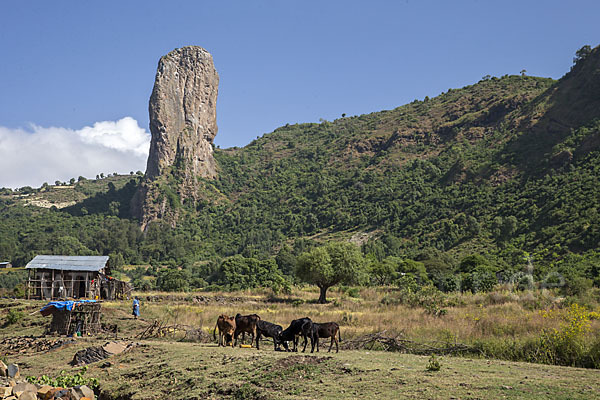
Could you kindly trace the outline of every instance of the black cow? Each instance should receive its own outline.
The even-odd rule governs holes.
[[[293,341],[293,351],[297,352],[298,343],[300,334],[304,339],[304,347],[302,351],[304,352],[306,348],[308,342],[307,337],[310,337],[312,346],[314,341],[312,330],[313,332],[313,324],[310,318],[306,317],[301,319],[293,320],[290,325],[290,326],[283,331],[280,336],[280,339],[282,342]]]
[[[235,322],[236,326],[234,334],[234,346],[238,345],[237,344],[237,339],[240,333],[244,333],[244,339],[246,331],[252,335],[251,344],[257,336],[257,322],[260,321],[260,317],[258,315],[254,314],[243,316],[238,313],[235,317]]]
[[[312,323],[312,335],[314,339],[311,343],[312,348],[310,353],[314,352],[315,343],[316,341],[317,352],[319,352],[319,338],[327,338],[331,337],[331,341],[330,346],[328,352],[330,352],[332,348],[334,341],[336,345],[336,353],[339,352],[338,336],[341,342],[341,336],[339,326],[336,322],[328,322],[326,323]]]
[[[261,336],[265,335],[264,336],[273,338],[274,344],[274,350],[276,351],[280,349],[280,344],[282,343],[279,339],[283,329],[281,326],[267,321],[259,320],[256,325],[257,329],[256,344],[258,350]],[[283,345],[287,352],[288,348],[287,342],[283,342]]]

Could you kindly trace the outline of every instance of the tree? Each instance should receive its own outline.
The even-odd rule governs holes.
[[[176,269],[161,269],[158,274],[156,285],[159,290],[172,292],[175,291],[185,291],[189,290],[189,284],[191,277],[188,271],[174,268]]]
[[[459,267],[459,271],[466,273],[471,273],[479,269],[487,269],[490,265],[489,261],[483,256],[479,254],[473,254],[463,258],[460,263]]]
[[[320,295],[317,303],[323,304],[327,302],[326,297],[327,289],[339,283],[349,284],[362,282],[365,272],[365,261],[358,247],[350,243],[331,242],[324,246],[318,247],[301,254],[298,260],[296,271],[297,276],[304,281],[316,285],[320,290]]]
[[[396,257],[389,257],[381,261],[374,260],[371,267],[370,275],[373,282],[378,285],[387,285],[396,280],[398,275],[397,270],[397,265],[391,261]]]
[[[583,47],[576,51],[575,56],[573,59],[573,64],[577,64],[579,61],[584,59],[591,53],[592,49],[590,45],[584,45]]]
[[[430,282],[425,265],[421,262],[416,261],[409,259],[398,259],[395,257],[391,257],[392,259],[396,259],[397,265],[397,271],[402,274],[409,274],[413,276],[419,285],[424,285]]]
[[[226,285],[231,289],[237,290],[254,288],[260,286],[265,287],[269,287],[276,292],[289,290],[289,284],[280,272],[274,259],[260,260],[253,258],[247,258],[240,255],[237,255],[224,259],[212,280],[212,282],[221,285]]]
[[[114,216],[118,216],[119,214],[120,202],[116,201],[113,201],[109,203],[109,214]]]

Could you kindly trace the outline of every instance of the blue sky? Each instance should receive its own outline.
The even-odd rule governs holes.
[[[6,136],[22,147],[38,145],[48,128],[60,128],[65,135],[78,135],[89,146],[95,145],[82,132],[100,122],[131,127],[129,117],[138,122],[134,135],[121,141],[126,148],[129,142],[139,156],[142,137],[138,128],[148,131],[148,102],[159,57],[174,49],[187,45],[200,45],[212,53],[220,79],[217,109],[219,131],[214,142],[222,147],[242,146],[286,123],[309,122],[394,108],[413,100],[477,82],[484,75],[518,74],[523,68],[530,75],[558,78],[568,71],[575,51],[585,44],[598,45],[600,2],[596,1],[368,1],[152,1],[5,1],[0,2],[0,155],[13,154]],[[111,162],[103,169],[101,160],[88,168],[102,168],[91,175],[117,168],[145,169],[145,157],[138,157],[132,166]],[[120,130],[102,130],[95,136],[100,144],[108,131],[108,148],[127,154],[116,144]],[[0,168],[0,186],[20,185],[29,178],[9,182],[6,162]],[[68,172],[61,169],[55,179],[66,179],[85,163],[81,158]],[[23,165],[10,173],[26,176]],[[42,164],[28,168],[39,170],[46,166]],[[28,184],[39,185],[40,176]],[[40,139],[32,142],[27,134]]]

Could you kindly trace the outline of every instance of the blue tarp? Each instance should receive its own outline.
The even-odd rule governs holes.
[[[60,309],[65,308],[69,311],[72,311],[75,304],[79,303],[96,302],[96,300],[78,300],[76,301],[52,301],[43,307],[40,311],[42,311],[52,306],[57,309]]]

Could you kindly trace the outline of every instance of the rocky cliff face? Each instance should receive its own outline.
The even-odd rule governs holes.
[[[146,173],[150,179],[159,176],[177,162],[186,169],[186,177],[216,177],[215,163],[212,154],[212,143],[217,132],[216,117],[216,106],[219,78],[214,66],[212,56],[201,47],[191,46],[174,50],[160,59],[153,89],[149,104],[150,126],[152,138]]]
[[[176,208],[185,200],[196,201],[198,196],[198,178],[215,178],[217,173],[212,144],[217,131],[216,118],[216,106],[219,78],[214,66],[212,56],[204,49],[195,45],[174,50],[160,59],[153,89],[149,104],[151,143],[146,172],[146,179],[133,200],[132,207],[133,214],[140,218],[143,229],[152,220],[165,217],[173,223],[177,216]]]

